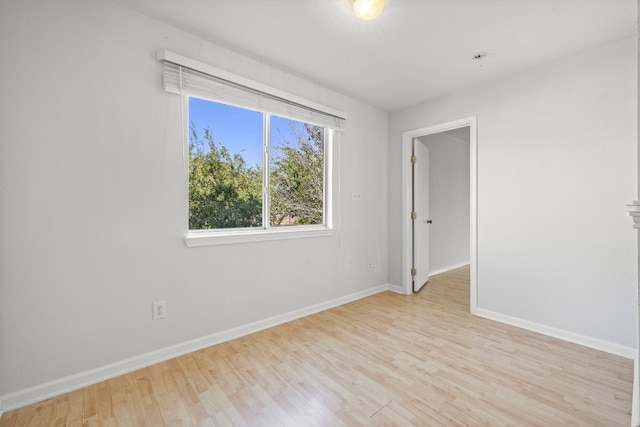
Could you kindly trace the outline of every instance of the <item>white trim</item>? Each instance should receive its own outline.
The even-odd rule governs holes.
[[[402,286],[393,285],[391,284],[387,284],[387,290],[400,294],[404,295],[405,294],[403,289]]]
[[[299,309],[241,326],[184,342],[97,368],[64,377],[15,392],[0,396],[1,409],[9,411],[35,403],[140,369],[205,348],[241,337],[275,326],[342,305],[389,290],[396,291],[396,286],[385,284]]]
[[[635,360],[637,351],[634,348],[587,336],[556,328],[522,319],[513,317],[481,308],[477,308],[475,315],[488,319],[520,328],[587,347],[629,359]]]
[[[254,229],[240,230],[236,229],[228,231],[198,230],[190,230],[184,239],[187,247],[196,247],[216,245],[254,242],[302,238],[321,237],[328,237],[334,235],[334,230],[323,226],[316,227],[306,226],[303,228],[290,227],[277,229]]]
[[[452,265],[442,268],[434,270],[429,272],[429,277],[435,276],[449,271],[469,265],[471,265],[469,261],[465,262]]]
[[[404,293],[408,295],[412,294],[411,261],[411,223],[409,214],[411,210],[411,172],[410,161],[412,140],[419,137],[468,126],[470,130],[470,264],[470,313],[475,315],[477,308],[477,178],[477,116],[466,118],[405,132],[402,135],[402,196],[403,202],[402,209],[402,236],[403,240],[402,247],[402,284]]]
[[[156,54],[157,61],[165,61],[180,65],[203,73],[217,77],[242,86],[249,87],[258,91],[296,103],[340,118],[345,119],[346,115],[344,112],[303,98],[284,91],[229,72],[212,66],[165,49],[159,49]]]

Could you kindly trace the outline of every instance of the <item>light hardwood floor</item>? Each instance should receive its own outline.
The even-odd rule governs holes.
[[[19,426],[267,426],[412,426],[630,426],[633,361],[469,315],[468,267],[433,277],[420,293],[410,297],[387,292],[184,356],[2,415],[0,427]]]

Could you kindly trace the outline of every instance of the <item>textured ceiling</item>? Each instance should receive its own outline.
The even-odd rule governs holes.
[[[636,35],[636,0],[388,0],[381,16],[373,21],[359,21],[352,13],[351,0],[115,0],[123,5],[192,33],[202,38],[389,111],[397,110],[568,55]],[[482,50],[488,54],[480,68],[470,57]]]

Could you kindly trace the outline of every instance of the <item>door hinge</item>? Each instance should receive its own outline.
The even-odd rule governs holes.
[[[412,276],[416,276],[417,275],[417,271],[416,268],[412,268],[411,270],[411,274]]]
[[[412,220],[416,220],[417,218],[417,212],[413,211],[415,212],[411,212],[411,218]]]
[[[411,157],[411,163],[414,164],[417,162],[417,156],[413,155]]]

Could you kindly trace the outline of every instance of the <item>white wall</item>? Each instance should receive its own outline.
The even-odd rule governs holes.
[[[385,284],[387,280],[387,113],[209,43],[110,2],[74,0],[50,2],[49,0],[0,3],[0,234],[0,396],[190,340]],[[154,56],[161,47],[345,112],[349,124],[339,143],[339,232],[329,237],[187,249],[183,240],[187,224],[187,181],[181,158],[179,98],[161,90],[161,65]],[[151,321],[151,301],[167,300],[167,319]],[[362,191],[362,202],[350,202],[351,191]],[[373,271],[367,271],[368,260],[373,261]]]
[[[636,249],[625,207],[636,196],[636,85],[635,37],[560,60],[484,86],[466,90],[390,115],[389,162],[389,278],[392,283],[401,283],[401,132],[476,115],[478,124],[478,306],[486,311],[632,349],[636,348],[637,283]]]
[[[429,229],[429,266],[430,272],[442,271],[461,264],[469,263],[470,257],[470,166],[469,162],[470,150],[468,127],[466,127],[466,139],[460,139],[460,131],[435,133],[419,138],[429,151],[429,217],[433,221]]]

